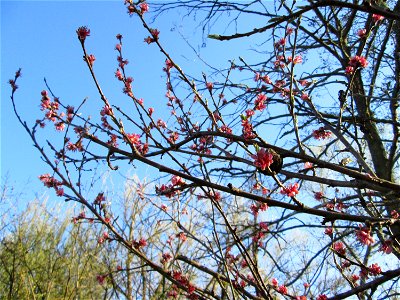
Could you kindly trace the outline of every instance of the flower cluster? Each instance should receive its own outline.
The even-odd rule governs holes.
[[[147,242],[144,238],[140,238],[138,241],[134,241],[133,240],[132,245],[135,249],[139,250],[144,247],[147,246]]]
[[[56,192],[57,196],[63,196],[64,194],[64,189],[59,187],[63,185],[63,183],[59,181],[55,178],[49,174],[44,174],[39,176],[40,181],[47,187],[50,188],[54,188]]]
[[[299,193],[298,187],[299,189],[299,184],[297,183],[294,184],[291,184],[286,187],[283,187],[281,190],[281,194],[283,194],[289,197],[293,197]]]
[[[368,62],[366,58],[362,56],[355,56],[350,58],[348,65],[346,68],[345,72],[350,75],[354,73],[357,69],[362,68],[364,68],[368,66]]]
[[[127,140],[128,138],[127,143],[128,143],[132,144],[140,154],[145,155],[148,151],[149,150],[148,145],[147,143],[142,143],[140,139],[140,135],[138,134],[126,134]]]
[[[144,39],[144,43],[145,42],[148,44],[152,43],[158,40],[159,34],[160,33],[159,30],[155,29],[150,29],[151,36],[148,36],[148,37]]]
[[[90,36],[90,28],[89,30],[86,26],[82,26],[78,28],[76,32],[78,36],[78,37],[82,44],[85,41],[87,36]]]
[[[314,130],[312,134],[315,139],[319,140],[323,139],[322,140],[330,138],[332,134],[333,133],[327,130],[323,127],[318,128],[320,129]]]
[[[264,94],[258,94],[254,103],[254,110],[256,110],[263,111],[266,107],[265,102],[267,99],[266,95]]]
[[[356,231],[356,236],[358,241],[363,244],[368,246],[374,243],[375,241],[373,237],[371,235],[371,231],[368,227],[364,226],[364,228],[360,223],[359,228],[360,229]]]
[[[253,130],[253,125],[250,123],[248,118],[246,117],[242,119],[242,124],[241,122],[242,128],[242,134],[245,139],[253,139],[257,136],[256,135]]]
[[[254,160],[253,164],[258,168],[261,170],[265,170],[269,168],[269,167],[273,162],[273,155],[267,150],[263,148],[256,153],[256,154],[251,156]]]
[[[175,175],[173,175],[171,179],[171,184],[168,185],[162,184],[161,187],[156,186],[156,193],[161,195],[165,195],[167,198],[171,198],[176,195],[177,192],[179,192],[181,187],[185,186],[186,182],[185,183],[184,179],[179,176]]]
[[[258,216],[260,210],[261,211],[266,211],[268,209],[268,205],[265,203],[261,203],[258,205],[254,204],[253,203],[250,207],[251,210],[253,215],[256,217]]]
[[[193,294],[195,292],[196,288],[195,286],[190,283],[187,276],[183,275],[181,271],[177,271],[173,270],[171,274],[174,280],[175,280],[187,288],[187,291],[189,295]]]
[[[335,242],[332,247],[334,251],[340,255],[344,256],[346,252],[346,250],[344,244],[341,242]]]

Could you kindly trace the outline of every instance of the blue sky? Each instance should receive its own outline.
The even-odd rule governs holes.
[[[165,82],[162,78],[162,67],[165,59],[156,47],[142,42],[147,35],[136,17],[129,18],[122,1],[1,1],[1,167],[2,180],[7,176],[12,184],[18,189],[25,189],[28,195],[37,191],[40,185],[36,176],[51,171],[42,161],[25,131],[18,123],[12,111],[10,100],[10,88],[7,82],[18,68],[22,67],[22,76],[18,83],[19,87],[16,98],[17,107],[24,120],[31,124],[37,119],[42,117],[42,113],[39,109],[40,93],[46,87],[42,78],[46,78],[53,92],[65,103],[77,106],[84,98],[88,97],[85,113],[98,114],[100,106],[99,98],[83,60],[81,47],[75,33],[77,28],[84,25],[90,28],[91,34],[86,43],[88,51],[96,56],[95,69],[106,96],[115,103],[122,103],[126,96],[121,93],[122,88],[113,75],[117,67],[115,45],[117,41],[115,37],[119,32],[124,36],[123,43],[124,56],[129,59],[128,72],[134,79],[134,88],[136,95],[162,109],[165,104]],[[227,67],[229,59],[237,58],[252,47],[244,41],[223,43],[209,40],[201,47],[204,41],[196,19],[185,17],[183,12],[175,11],[162,16],[151,26],[161,31],[160,40],[186,72],[199,76],[203,70],[207,73],[207,68],[198,58],[183,37],[187,38],[189,43],[201,53],[202,58],[217,67]],[[51,140],[55,133],[48,128],[45,137]]]

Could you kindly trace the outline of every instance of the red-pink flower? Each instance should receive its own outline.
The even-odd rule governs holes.
[[[314,197],[316,200],[320,200],[319,201],[323,199],[324,195],[324,193],[320,191],[319,192],[315,192],[314,195]]]
[[[179,176],[173,175],[171,179],[171,182],[173,186],[180,186],[185,185],[185,182],[183,178]]]
[[[139,6],[141,11],[141,14],[143,14],[147,12],[148,12],[149,8],[149,6],[146,2],[142,2]]]
[[[350,58],[349,63],[348,65],[355,68],[361,67],[359,68],[364,68],[368,66],[368,62],[366,58],[362,56],[355,56]]]
[[[64,194],[64,189],[60,188],[59,187],[56,191],[56,195],[60,197],[62,197]]]
[[[278,285],[278,280],[275,278],[274,277],[271,281],[271,283],[272,285],[277,287]]]
[[[310,100],[310,98],[308,94],[306,93],[302,93],[301,98],[302,100],[306,101]]]
[[[211,82],[207,82],[206,85],[206,87],[209,91],[211,94],[213,87],[213,83]]]
[[[256,137],[255,133],[253,131],[253,127],[251,123],[249,122],[247,118],[244,120],[242,120],[242,129],[243,137],[246,139],[252,139]]]
[[[254,110],[258,110],[263,111],[266,107],[267,106],[263,103],[267,100],[267,98],[265,94],[258,94],[254,104],[255,104]]]
[[[302,55],[298,55],[296,56],[295,56],[292,62],[294,64],[298,64],[303,62],[303,60],[301,56]]]
[[[187,237],[185,233],[183,232],[179,232],[181,233],[176,234],[177,239],[178,238],[183,242],[185,242],[187,239]]]
[[[323,140],[331,137],[332,133],[332,132],[325,130],[324,127],[320,127],[318,130],[314,130],[313,133],[313,137],[316,139],[321,140],[321,139]]]
[[[368,246],[375,242],[374,238],[371,235],[371,230],[368,228],[364,226],[364,228],[360,223],[359,227],[360,229],[356,231],[356,236],[359,242],[363,244]]]
[[[127,134],[127,137],[132,144],[136,146],[137,146],[141,145],[140,136],[139,134]]]
[[[94,55],[93,54],[89,54],[91,55],[87,56],[87,59],[90,66],[93,66],[93,64],[96,59]]]
[[[344,244],[341,242],[335,242],[333,245],[333,250],[339,254],[341,255],[345,255],[346,251]]]
[[[267,222],[260,222],[259,224],[260,228],[266,231],[268,231],[268,227]]]
[[[358,275],[354,274],[352,275],[351,276],[351,280],[354,282],[358,281],[360,277]]]
[[[364,29],[360,29],[357,31],[357,35],[361,38],[364,38],[366,36],[366,32],[367,32],[365,28]]]
[[[80,41],[84,42],[87,36],[90,36],[90,28],[89,30],[86,26],[82,26],[78,28],[77,31],[76,30],[79,40],[82,40]]]
[[[310,83],[308,80],[302,79],[300,80],[298,80],[298,82],[301,86],[306,87],[307,87],[311,84]]]
[[[299,184],[297,183],[293,184],[291,184],[286,187],[283,187],[281,190],[281,194],[284,194],[288,196],[289,197],[293,197],[299,193],[298,188],[299,188]]]
[[[377,22],[382,20],[385,18],[382,16],[377,14],[373,14],[372,17],[374,22],[377,23]]]
[[[345,70],[345,73],[349,75],[352,75],[354,72],[354,67],[350,66],[347,66]]]
[[[139,241],[135,241],[133,242],[133,246],[135,249],[139,249],[144,247],[147,246],[147,242],[144,238],[140,238]]]
[[[123,76],[120,70],[118,68],[116,72],[115,71],[115,76],[118,80],[122,81],[123,80]]]
[[[279,293],[286,295],[288,292],[288,290],[286,286],[284,285],[280,285],[282,286],[279,286],[277,290],[278,290]]]
[[[324,294],[320,294],[317,298],[316,300],[326,300],[329,298]]]
[[[382,271],[379,265],[375,263],[370,266],[368,270],[371,275],[376,276],[382,273]]]
[[[333,228],[331,227],[327,227],[324,232],[325,234],[331,236],[333,233]]]
[[[102,285],[105,283],[105,279],[107,278],[107,275],[97,275],[96,278],[99,284]]]
[[[263,148],[259,150],[256,155],[252,155],[251,157],[255,160],[253,164],[258,168],[259,168],[262,170],[264,170],[268,168],[273,162],[273,156],[269,151],[265,151],[267,150]]]
[[[275,43],[275,48],[279,49],[286,44],[286,40],[285,38],[281,38],[278,42]]]
[[[304,165],[304,169],[309,169],[313,168],[313,164],[309,162],[305,162]]]

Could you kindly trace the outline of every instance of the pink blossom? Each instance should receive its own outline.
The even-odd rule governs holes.
[[[128,134],[126,135],[129,141],[130,142],[134,145],[137,146],[141,145],[140,136],[139,134]]]
[[[151,116],[153,113],[154,112],[154,108],[150,107],[148,110],[149,115]]]
[[[306,87],[307,87],[311,84],[310,83],[308,80],[302,79],[300,80],[298,80],[298,82],[301,86]]]
[[[133,246],[135,249],[139,249],[144,247],[147,246],[147,242],[144,238],[140,238],[139,241],[135,241],[133,242]]]
[[[185,242],[187,239],[187,237],[185,233],[183,232],[179,232],[181,233],[176,234],[177,239],[178,238],[183,242]]]
[[[374,238],[371,235],[371,230],[365,226],[363,227],[360,223],[359,227],[360,229],[356,231],[356,236],[358,241],[363,244],[368,246],[375,242]]]
[[[180,186],[185,185],[185,182],[183,178],[179,176],[175,175],[173,175],[171,179],[171,182],[173,186]]]
[[[268,227],[267,222],[260,222],[259,225],[261,228],[262,229],[266,231],[268,231],[269,228]]]
[[[313,133],[312,133],[315,139],[319,140],[323,139],[322,140],[330,138],[332,134],[332,132],[325,130],[324,127],[320,127],[319,129],[313,131]]]
[[[339,254],[341,255],[345,255],[346,251],[344,244],[341,242],[335,242],[333,245],[333,250]]]
[[[351,280],[354,282],[358,281],[360,277],[358,275],[354,274],[351,276]]]
[[[274,277],[271,281],[271,283],[272,285],[277,287],[278,285],[278,280],[275,278]]]
[[[364,68],[368,66],[368,62],[365,57],[361,56],[355,56],[350,58],[349,63],[348,65],[355,68],[361,67],[359,68]]]
[[[314,197],[316,200],[320,200],[319,201],[323,199],[324,195],[324,193],[320,191],[319,192],[315,192],[314,195]]]
[[[292,63],[294,64],[298,64],[303,62],[302,56],[300,55],[296,55],[298,56],[295,56]]]
[[[246,139],[252,139],[256,137],[255,133],[253,131],[253,127],[251,123],[249,122],[247,118],[244,120],[242,120],[242,129],[243,137]]]
[[[395,219],[399,219],[400,218],[400,214],[395,210],[392,210],[391,213],[391,217]]]
[[[367,32],[365,28],[364,29],[360,29],[357,31],[357,35],[361,38],[364,38],[366,36],[366,32]]]
[[[288,292],[288,290],[286,286],[284,285],[280,285],[282,286],[279,286],[277,290],[278,290],[279,293],[286,295]]]
[[[83,27],[79,27],[76,32],[78,36],[79,40],[81,40],[81,42],[84,42],[87,36],[90,36],[90,29],[89,29],[85,26],[81,26]]]
[[[258,94],[254,104],[255,105],[254,110],[258,110],[263,111],[266,107],[267,106],[263,103],[267,100],[267,98],[265,94]]]
[[[115,76],[118,80],[122,81],[123,80],[123,76],[120,70],[118,68],[116,72],[115,71]]]
[[[145,12],[148,12],[149,8],[149,6],[146,2],[142,2],[139,6],[141,11],[140,10],[141,14],[147,13]]]
[[[286,44],[286,38],[282,38],[279,40],[274,44],[275,48],[280,49]]]
[[[302,93],[301,98],[302,100],[306,101],[310,100],[310,98],[308,94],[306,93]]]
[[[305,162],[304,165],[304,169],[309,169],[313,168],[313,164],[309,162]]]
[[[331,227],[327,227],[324,232],[325,234],[331,236],[333,233],[333,228]]]
[[[105,282],[106,277],[107,279],[107,275],[98,275],[97,274],[96,279],[100,285],[103,285]]]
[[[294,28],[291,27],[287,27],[286,31],[286,35],[290,35],[294,32]]]
[[[382,20],[385,18],[382,16],[377,14],[373,14],[372,17],[374,22],[377,23],[377,22]]]
[[[345,70],[345,73],[349,75],[352,75],[354,72],[354,67],[350,66],[347,66]]]
[[[246,110],[246,117],[248,118],[254,115],[255,113],[255,111],[251,109],[247,109],[249,110]]]
[[[40,181],[47,187],[50,188],[57,188],[57,187],[62,185],[62,183],[49,174],[44,174],[39,176]]]
[[[60,197],[62,197],[64,194],[64,189],[60,188],[59,187],[56,191],[56,195]]]
[[[211,94],[213,87],[213,83],[211,82],[207,82],[206,85],[206,87],[209,91]]]
[[[318,295],[318,296],[316,300],[327,300],[328,298],[325,294],[322,294]]]
[[[299,193],[298,188],[299,188],[299,184],[297,183],[293,184],[291,184],[286,187],[283,187],[281,190],[281,194],[287,195],[289,197],[293,197]]]
[[[87,60],[90,66],[92,67],[94,62],[96,59],[94,55],[92,54],[90,54],[87,58]]]
[[[265,151],[267,150],[263,148],[259,150],[256,155],[252,155],[251,157],[255,160],[253,164],[258,168],[259,168],[262,170],[268,169],[269,167],[273,162],[273,156],[269,151]]]
[[[370,265],[368,270],[371,275],[376,276],[382,273],[382,271],[379,265],[375,263],[375,264]]]

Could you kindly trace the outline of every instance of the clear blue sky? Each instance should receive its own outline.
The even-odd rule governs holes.
[[[121,93],[121,86],[113,75],[117,67],[115,45],[117,32],[124,36],[124,55],[131,61],[127,68],[129,74],[134,77],[134,90],[136,95],[152,102],[155,107],[162,109],[165,104],[165,82],[161,77],[164,58],[154,45],[148,45],[142,41],[147,35],[137,17],[129,18],[122,1],[1,1],[1,170],[2,180],[6,174],[17,189],[26,188],[29,195],[40,186],[36,176],[51,171],[40,159],[39,154],[33,147],[28,135],[18,123],[11,109],[10,97],[10,88],[7,82],[21,66],[22,76],[18,83],[19,87],[16,98],[18,109],[23,118],[30,124],[43,115],[39,108],[41,90],[45,89],[43,78],[47,79],[54,93],[65,103],[77,106],[83,98],[89,97],[87,108],[94,109],[89,113],[98,114],[100,100],[82,58],[82,51],[74,31],[80,26],[85,25],[90,28],[91,34],[86,43],[89,53],[96,55],[95,70],[107,96],[115,103],[126,100],[126,96]],[[192,18],[183,18],[183,12],[171,12],[158,19],[152,26],[161,30],[160,40],[186,72],[199,76],[201,71],[207,72],[207,67],[202,64],[181,36],[187,37],[192,45],[201,52],[203,58],[217,67],[226,67],[229,59],[236,59],[251,47],[242,39],[240,43],[208,41],[204,47],[197,47],[204,42],[196,20]],[[46,138],[52,139],[52,130],[46,129]]]

